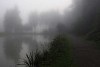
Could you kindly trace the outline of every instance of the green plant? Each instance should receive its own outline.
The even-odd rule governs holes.
[[[51,41],[53,42],[50,42],[50,46],[47,52],[47,50],[46,50],[42,53],[40,55],[39,51],[38,53],[36,49],[36,53],[35,51],[34,55],[33,57],[33,52],[30,52],[30,54],[26,54],[26,59],[24,59],[24,62],[23,60],[25,66],[28,67],[72,67],[72,58],[71,47],[69,39],[65,36],[60,35],[58,36]]]

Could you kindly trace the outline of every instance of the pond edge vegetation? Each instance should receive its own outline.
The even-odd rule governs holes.
[[[72,67],[72,46],[71,48],[72,45],[69,38],[67,37],[69,36],[64,35],[60,35],[56,36],[49,44],[49,46],[48,50],[44,50],[43,53],[39,53],[37,49],[35,53],[31,52],[28,54],[26,54],[26,58],[24,59],[23,60],[23,64],[21,65],[25,65],[27,67]]]

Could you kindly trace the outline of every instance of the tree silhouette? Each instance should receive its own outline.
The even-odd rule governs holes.
[[[31,32],[36,31],[36,29],[39,19],[38,18],[38,14],[34,12],[33,12],[31,13],[30,13],[27,25],[26,26],[26,30],[27,32]]]
[[[8,33],[17,33],[22,32],[22,28],[21,19],[19,15],[19,11],[17,7],[13,8],[15,9],[9,10],[7,11],[5,15],[5,16],[4,20],[5,18],[4,23],[5,32]]]
[[[99,32],[100,30],[100,8],[97,6],[100,6],[100,1],[98,0],[93,1],[95,0],[85,0],[79,1],[81,0],[76,0],[75,4],[76,2],[76,6],[74,12],[75,15],[74,16],[78,17],[74,20],[75,24],[74,22],[74,28],[73,29],[75,34],[87,37],[90,35],[90,37],[95,35],[98,34],[97,31]]]

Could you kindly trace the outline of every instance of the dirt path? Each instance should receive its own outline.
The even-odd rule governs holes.
[[[100,50],[95,48],[94,46],[95,44],[88,42],[85,41],[81,39],[76,37],[70,36],[71,40],[73,44],[73,62],[75,66],[76,67],[100,67]]]

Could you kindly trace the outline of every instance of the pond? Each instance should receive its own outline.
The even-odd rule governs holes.
[[[25,58],[26,53],[28,53],[32,51],[35,52],[37,48],[39,51],[43,51],[42,50],[47,48],[48,47],[47,44],[50,40],[50,37],[45,36],[41,35],[16,35],[14,36],[8,36],[0,37],[0,66],[3,67],[17,67],[16,64],[19,63],[20,60]]]

